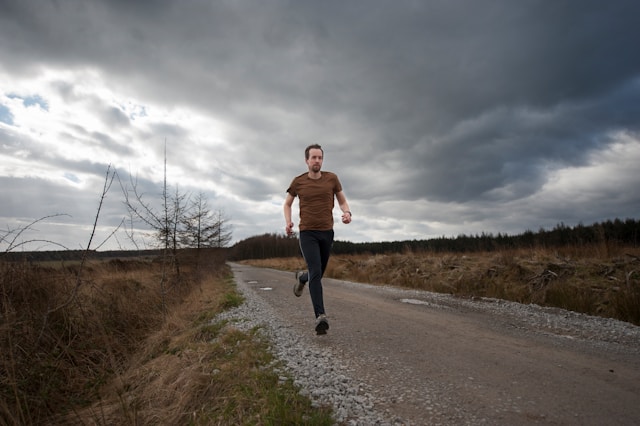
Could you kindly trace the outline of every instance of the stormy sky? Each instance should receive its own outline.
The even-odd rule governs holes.
[[[354,241],[389,241],[487,233],[516,234],[541,228],[640,217],[640,50],[639,1],[542,0],[304,1],[184,0],[180,1],[0,0],[0,219],[2,244],[39,239],[75,249],[87,246],[109,166],[127,187],[135,184],[150,203],[159,202],[164,176],[165,145],[169,187],[184,194],[204,194],[211,209],[225,212],[235,242],[254,235],[285,232],[282,205],[291,178],[306,171],[304,147],[320,143],[325,151],[324,169],[338,173],[353,212],[353,223],[341,225],[336,207],[336,239]],[[94,245],[106,240],[102,248],[131,248],[131,242],[118,225],[128,216],[120,183],[113,183],[101,208]],[[57,249],[52,243],[34,242],[26,248]]]

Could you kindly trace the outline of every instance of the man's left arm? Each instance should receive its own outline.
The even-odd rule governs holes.
[[[336,199],[341,210],[343,212],[342,217],[342,222],[346,224],[350,223],[352,219],[352,214],[348,203],[343,191],[339,191],[336,195]]]

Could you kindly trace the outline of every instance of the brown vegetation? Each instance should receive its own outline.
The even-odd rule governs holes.
[[[172,267],[163,268],[163,259],[90,261],[80,270],[79,264],[70,262],[42,265],[25,262],[0,262],[0,424],[123,424],[258,424],[281,418],[291,424],[300,423],[304,417],[311,424],[330,424],[329,411],[312,409],[309,399],[300,396],[290,380],[285,381],[272,369],[275,365],[266,342],[255,333],[242,333],[229,324],[212,321],[218,312],[243,302],[236,292],[220,250],[180,251],[181,276],[171,275]]]
[[[537,249],[533,250],[520,249],[483,252],[454,253],[412,252],[370,255],[334,255],[330,260],[325,276],[338,279],[381,285],[389,285],[451,294],[462,297],[485,297],[557,307],[588,314],[614,318],[640,325],[640,248],[598,244],[594,245],[571,246],[550,250]],[[253,265],[292,271],[305,268],[302,257],[290,257],[242,261]]]

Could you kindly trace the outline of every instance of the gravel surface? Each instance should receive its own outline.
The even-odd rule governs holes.
[[[332,406],[336,423],[352,425],[403,425],[409,423],[386,412],[376,412],[376,397],[368,385],[352,377],[352,362],[327,348],[318,346],[312,335],[303,335],[292,330],[291,326],[278,318],[269,304],[244,282],[236,280],[238,290],[247,298],[243,305],[218,316],[217,320],[232,319],[238,328],[246,330],[259,326],[272,343],[272,350],[277,357],[284,362],[285,370],[281,372],[283,381],[292,376],[303,393],[311,398],[314,404]],[[611,352],[630,351],[640,354],[640,328],[625,322],[580,314],[559,309],[541,307],[536,305],[524,305],[496,299],[477,298],[473,299],[463,299],[441,294],[361,284],[351,284],[368,287],[376,291],[392,293],[394,297],[406,303],[425,304],[436,309],[448,309],[489,312],[508,322],[520,332],[561,336],[572,343],[585,342],[585,350],[594,347]]]
[[[276,357],[285,363],[286,369],[282,377],[283,382],[289,376],[294,378],[294,383],[300,388],[303,395],[309,396],[316,406],[327,405],[333,407],[335,420],[339,423],[351,425],[390,425],[394,423],[374,411],[374,398],[367,390],[365,385],[349,378],[349,365],[340,361],[339,357],[327,350],[316,345],[308,335],[299,335],[291,331],[289,325],[277,318],[270,306],[244,283],[237,281],[237,288],[245,298],[245,304],[221,314],[215,319],[217,321],[225,319],[235,321],[234,325],[245,332],[259,326],[272,343],[272,350]]]

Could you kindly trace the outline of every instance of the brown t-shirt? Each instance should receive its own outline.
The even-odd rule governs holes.
[[[311,179],[306,172],[294,178],[286,192],[299,199],[300,217],[300,223],[299,227],[300,231],[309,230],[329,230],[333,229],[333,217],[334,195],[342,190],[341,184],[336,174],[322,170],[320,179]]]

